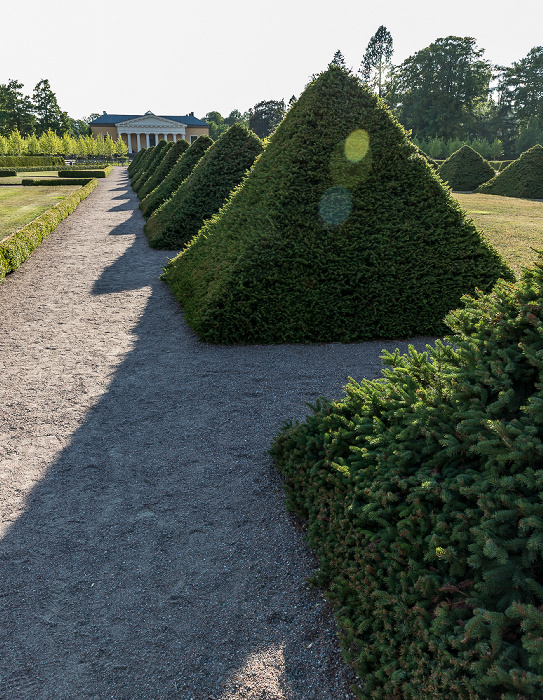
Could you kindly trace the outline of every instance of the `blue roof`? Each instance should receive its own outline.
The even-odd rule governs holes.
[[[89,123],[92,125],[112,125],[129,120],[139,118],[146,115],[128,115],[110,114],[104,113]],[[160,116],[166,119],[184,124],[188,126],[209,126],[207,123],[191,115],[179,116],[155,115],[156,116]]]

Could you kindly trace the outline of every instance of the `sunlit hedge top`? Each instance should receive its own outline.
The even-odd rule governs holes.
[[[490,165],[482,156],[469,146],[465,145],[450,156],[439,168],[439,174],[442,179],[447,182],[452,189],[458,191],[469,191],[474,190],[480,185],[495,176],[495,171]]]

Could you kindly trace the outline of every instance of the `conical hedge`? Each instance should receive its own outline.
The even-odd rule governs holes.
[[[156,146],[153,146],[146,149],[142,149],[142,156],[135,165],[132,170],[131,175],[131,181],[135,181],[137,177],[141,174],[144,169],[146,165],[152,158],[156,148]]]
[[[309,85],[271,137],[268,145],[241,187],[231,197],[218,216],[206,223],[195,240],[165,268],[163,277],[185,309],[186,319],[204,340],[225,343],[344,342],[442,333],[444,313],[458,305],[462,294],[491,288],[499,277],[514,277],[496,251],[484,240],[383,103],[353,75],[338,67],[331,67]]]
[[[135,177],[131,184],[133,189],[138,195],[144,185],[147,181],[154,173],[169,150],[175,144],[172,142],[167,142],[162,138],[157,146],[150,159],[146,164],[144,169],[140,171],[139,175]]]
[[[475,190],[478,186],[494,177],[496,172],[483,157],[468,145],[464,145],[443,162],[438,171],[440,176],[453,190],[460,191],[470,191]]]
[[[172,169],[183,154],[189,147],[188,141],[180,139],[171,146],[160,162],[154,173],[148,179],[140,190],[138,194],[141,200],[142,200],[159,185]]]
[[[477,295],[446,317],[453,334],[447,343],[438,342],[425,353],[385,354],[384,378],[349,383],[342,401],[321,401],[304,423],[284,425],[270,451],[284,477],[288,507],[307,521],[308,538],[321,563],[317,581],[326,587],[336,607],[344,651],[365,684],[363,698],[450,700],[535,700],[543,698],[543,423],[543,271],[540,263],[516,284],[500,282],[491,295]]]
[[[477,191],[486,194],[490,194],[530,199],[543,199],[543,146],[538,144],[526,151],[515,161],[508,166],[489,181],[480,186]]]
[[[193,238],[206,220],[216,214],[234,187],[240,183],[246,172],[253,164],[256,157],[262,152],[263,146],[261,141],[255,134],[242,124],[236,123],[220,136],[216,142],[210,147],[189,176],[174,193],[170,199],[154,212],[145,225],[150,246],[157,248],[181,248]]]
[[[129,175],[131,178],[133,174],[138,166],[138,164],[145,155],[148,149],[143,148],[136,154],[129,165],[127,169]]]
[[[145,217],[149,217],[162,203],[169,199],[182,183],[191,173],[198,162],[208,148],[213,144],[213,140],[209,137],[205,135],[200,137],[194,142],[190,146],[180,158],[170,172],[158,186],[141,201],[140,208]]]

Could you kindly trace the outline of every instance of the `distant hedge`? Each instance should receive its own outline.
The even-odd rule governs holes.
[[[33,179],[31,178],[24,178],[21,184],[24,186],[51,186],[74,185],[78,185],[83,186],[88,184],[93,178],[59,178],[55,179],[37,178]]]
[[[12,177],[17,175],[17,173],[15,170],[1,169],[0,170],[0,177]]]
[[[481,193],[521,198],[534,199],[543,199],[543,146],[538,144],[523,153],[519,158],[477,189]]]
[[[151,247],[156,248],[180,249],[194,237],[205,221],[217,213],[234,187],[238,185],[263,149],[262,141],[244,125],[236,123],[219,136],[218,140],[207,150],[190,175],[179,187],[168,201],[163,203],[150,217],[144,227]]]
[[[487,161],[477,152],[468,145],[465,145],[455,152],[439,167],[438,172],[441,178],[448,183],[451,188],[456,191],[470,191],[474,190],[483,183],[489,180],[495,175],[495,171]]]
[[[98,178],[106,178],[111,172],[113,168],[112,166],[107,166],[106,168],[100,169],[89,169],[85,170],[76,168],[74,169],[58,170],[58,177],[77,178],[82,178],[86,177],[89,178],[93,177]]]
[[[140,159],[136,162],[136,158],[134,161],[135,164],[131,171],[129,171],[130,176],[132,182],[135,182],[137,177],[142,173],[148,163],[150,162],[157,147],[153,146],[148,148],[141,151],[142,155]]]
[[[151,176],[152,176],[169,149],[174,145],[173,142],[167,142],[162,138],[157,146],[151,157],[142,170],[134,178],[131,183],[133,189],[138,195],[144,185]]]
[[[78,204],[90,194],[98,184],[97,178],[86,182],[85,186],[68,196],[18,231],[0,241],[0,280],[4,278],[6,274],[17,269],[30,255],[35,248],[76,208]]]
[[[60,157],[46,156],[0,156],[0,167],[7,166],[15,166],[13,167],[22,166],[59,166],[64,167],[65,163],[64,158]]]
[[[208,148],[214,143],[212,139],[206,135],[200,137],[194,142],[190,146],[180,158],[172,169],[159,185],[140,202],[140,208],[145,217],[149,217],[162,203],[169,199],[182,183],[191,173],[198,162]]]
[[[129,164],[127,170],[130,177],[138,166],[139,160],[140,162],[147,152],[147,148],[141,148]]]
[[[188,141],[179,138],[168,151],[151,177],[146,182],[138,193],[139,198],[142,200],[159,185],[172,169],[183,154],[189,147]]]

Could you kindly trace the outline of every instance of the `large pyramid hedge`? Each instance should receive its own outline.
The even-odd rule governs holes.
[[[159,185],[140,202],[140,208],[145,217],[149,217],[162,203],[169,199],[182,183],[190,174],[207,149],[213,144],[213,140],[209,137],[205,135],[200,137],[194,142],[190,146],[180,158],[172,169]]]
[[[179,139],[169,149],[160,162],[154,173],[145,183],[138,193],[141,200],[142,200],[159,185],[168,174],[183,154],[189,147],[188,142],[184,139]]]
[[[193,238],[206,220],[218,212],[230,193],[242,180],[246,172],[253,164],[255,159],[262,151],[263,146],[261,141],[255,134],[242,124],[236,123],[220,136],[216,142],[208,149],[191,174],[162,206],[154,212],[145,225],[145,229],[151,246],[157,248],[181,248]]]
[[[342,68],[332,66],[308,86],[273,135],[248,177],[216,218],[206,223],[194,241],[166,266],[163,277],[185,310],[187,320],[204,340],[223,343],[344,342],[442,333],[444,313],[458,305],[462,294],[491,288],[498,278],[514,276],[495,250],[486,243],[382,101]]]
[[[481,193],[531,199],[543,199],[543,146],[538,144],[521,154],[521,156],[493,178],[479,187],[477,191]]]
[[[441,178],[448,183],[453,190],[460,191],[468,191],[475,190],[478,186],[494,177],[496,172],[483,157],[468,145],[464,145],[443,162],[438,171]]]

